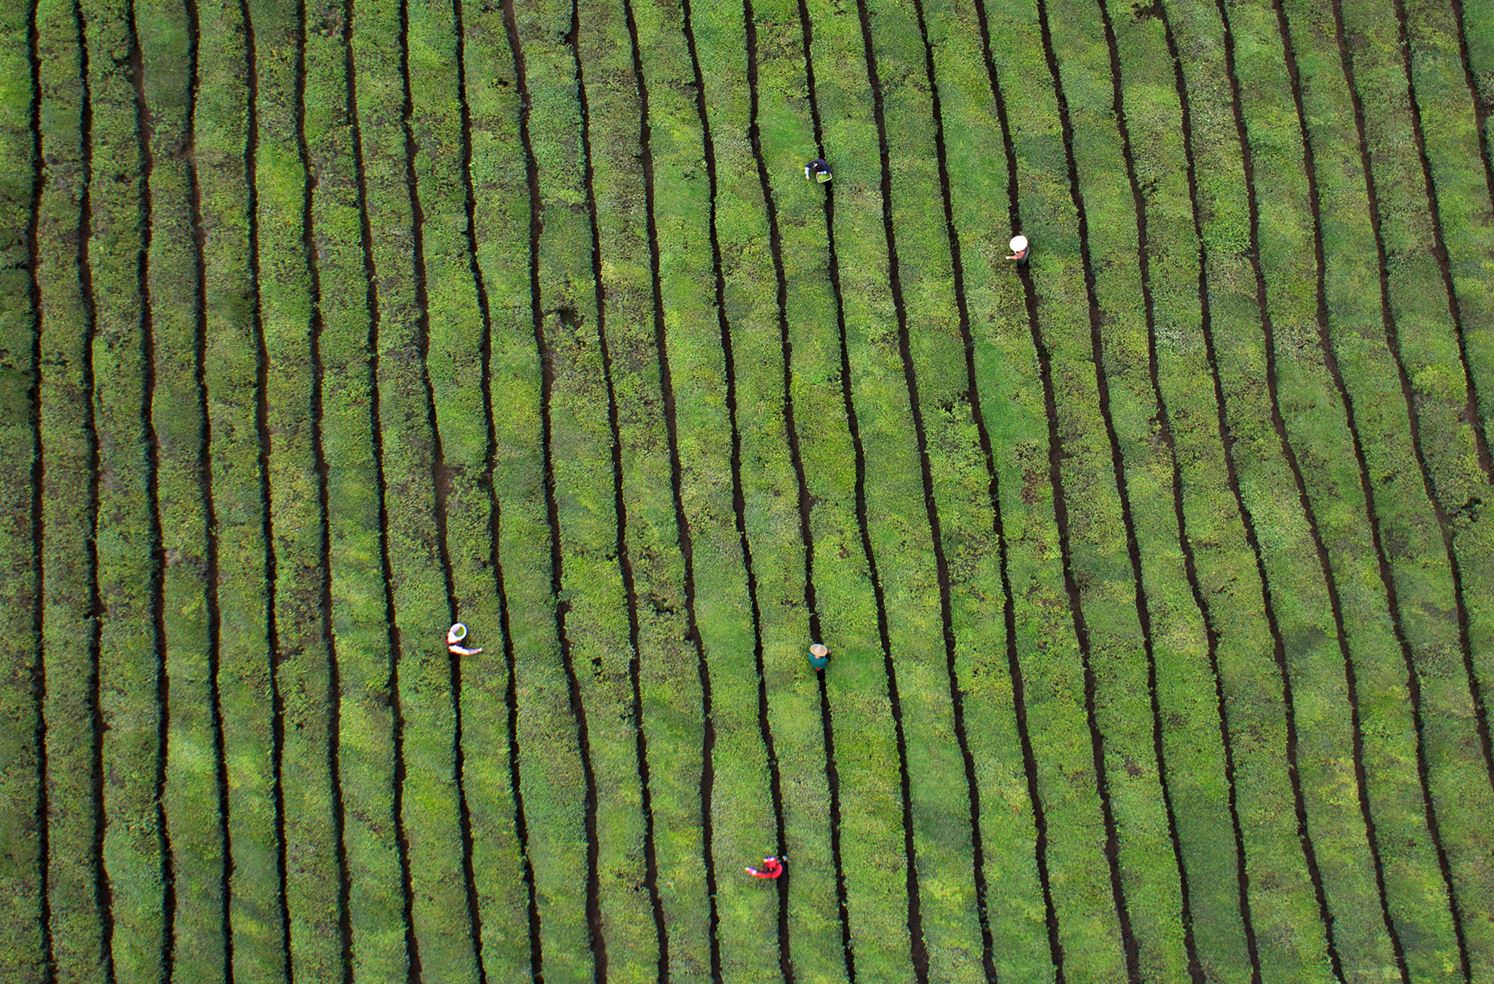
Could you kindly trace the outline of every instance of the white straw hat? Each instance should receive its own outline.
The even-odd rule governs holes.
[[[1014,253],[1020,252],[1024,250],[1028,247],[1028,241],[1025,236],[1020,234],[1013,237],[1010,241],[1009,246]]]

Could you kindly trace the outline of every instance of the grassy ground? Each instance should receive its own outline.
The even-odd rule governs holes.
[[[1493,519],[1488,425],[1494,392],[1493,4],[1480,0],[1161,0],[302,0],[29,0],[0,15],[0,280],[0,976],[9,981],[286,980],[1483,981],[1494,975]],[[482,654],[450,657],[440,638],[459,619]],[[769,853],[787,859],[776,883],[741,872]],[[1013,231],[1034,242],[1030,265],[1004,260]],[[829,186],[801,178],[815,155],[835,169]],[[812,640],[833,650],[823,675],[807,665]]]

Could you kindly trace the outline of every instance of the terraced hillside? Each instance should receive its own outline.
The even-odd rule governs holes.
[[[23,0],[0,9],[0,661],[0,980],[10,982],[1039,981],[1494,981],[1494,454],[1494,0]],[[451,656],[442,634],[459,619],[483,653]],[[776,882],[742,872],[770,853],[787,859]],[[835,169],[828,185],[804,181],[803,162],[823,155]],[[1005,261],[1015,231],[1035,244],[1029,265]],[[834,652],[823,674],[806,660],[816,639]]]

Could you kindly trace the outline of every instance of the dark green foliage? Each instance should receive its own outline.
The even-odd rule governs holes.
[[[42,563],[46,576],[41,642],[47,655],[44,678],[45,753],[52,779],[48,789],[46,889],[49,893],[56,969],[88,977],[99,973],[103,925],[96,887],[102,861],[94,845],[93,745],[97,727],[92,701],[92,588],[96,564],[86,545],[93,524],[91,396],[87,389],[86,323],[77,248],[83,163],[81,137],[82,87],[74,12],[58,3],[38,11],[38,44],[43,92],[42,147],[50,161],[41,204],[38,277],[42,292],[40,407],[44,474]],[[37,973],[48,955],[38,953]]]
[[[260,471],[256,425],[256,347],[248,249],[246,142],[247,91],[242,30],[234,6],[211,3],[200,5],[198,51],[198,97],[193,132],[198,178],[201,187],[204,262],[207,274],[205,379],[212,432],[212,486],[218,515],[223,636],[219,682],[224,710],[225,744],[234,750],[227,764],[229,783],[229,832],[232,849],[232,927],[236,973],[275,979],[290,958],[283,950],[283,911],[279,878],[279,829],[273,798],[272,740],[263,501],[268,477]]]
[[[32,259],[41,244],[33,241],[33,221],[39,219],[40,163],[34,159],[32,112],[41,105],[32,78],[29,11],[17,7],[7,12],[3,21],[4,77],[11,80],[0,103],[0,145],[13,165],[0,188],[0,207],[3,211],[4,291],[9,301],[0,320],[0,436],[0,510],[5,518],[0,530],[0,580],[3,584],[3,684],[0,688],[0,820],[0,896],[6,931],[0,945],[0,973],[17,978],[39,975],[45,957],[39,879],[43,832],[38,824],[41,708],[37,699],[42,681],[37,636],[42,603],[33,523],[42,513],[34,482],[34,464],[39,462],[39,366],[35,359],[40,300],[33,288]]]
[[[1487,978],[1494,968],[1487,715],[1494,681],[1494,553],[1480,435],[1494,389],[1488,110],[1494,67],[1488,0],[1172,2],[1121,0],[306,0],[48,0],[0,14],[0,289],[0,978],[103,980],[306,981],[731,980],[976,981],[1094,980],[1327,980]],[[769,853],[788,857],[783,881],[759,883],[740,870]],[[481,655],[448,655],[441,634],[458,619]],[[1017,230],[1035,246],[1024,274],[1003,259]],[[804,655],[816,632],[834,653],[821,679]],[[802,162],[823,152],[836,181],[804,182]]]
[[[219,769],[222,709],[211,677],[218,658],[218,597],[210,558],[217,545],[207,542],[210,498],[196,375],[196,341],[200,330],[189,176],[183,154],[190,122],[186,117],[191,83],[185,9],[167,4],[136,4],[134,24],[140,49],[139,98],[150,144],[150,250],[147,282],[154,377],[150,423],[157,448],[157,499],[165,570],[162,596],[165,662],[171,696],[164,792],[173,870],[193,873],[176,881],[177,946],[181,971],[206,978],[225,973],[229,898],[225,894],[228,845],[221,840]]]

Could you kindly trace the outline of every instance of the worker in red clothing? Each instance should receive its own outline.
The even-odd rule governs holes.
[[[755,878],[764,879],[777,879],[783,874],[783,865],[780,859],[771,856],[765,858],[760,869],[749,866],[744,868],[747,873]]]

